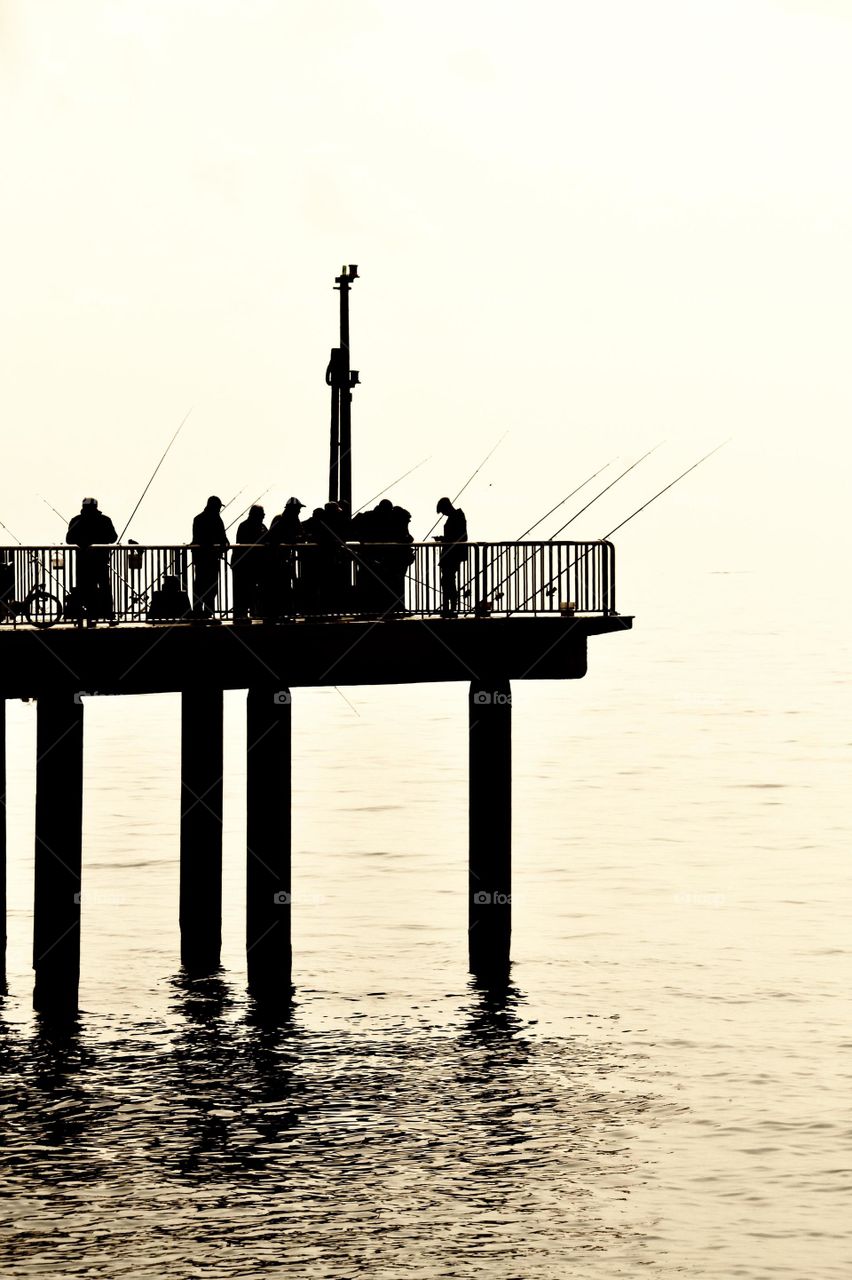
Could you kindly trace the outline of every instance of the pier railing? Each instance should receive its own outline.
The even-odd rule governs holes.
[[[435,616],[450,604],[459,616],[555,615],[609,615],[615,613],[615,552],[611,542],[471,542],[458,548],[456,575],[441,571],[445,547],[438,543],[269,546],[236,546],[220,551],[190,546],[117,545],[82,549],[65,545],[0,547],[0,623],[49,626],[57,621],[82,623],[88,615],[123,623],[176,622],[206,613],[226,621],[245,616],[283,621],[301,617],[356,617]],[[455,576],[457,599],[448,601],[445,589]]]

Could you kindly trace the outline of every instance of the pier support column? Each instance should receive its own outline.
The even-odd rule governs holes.
[[[6,724],[5,699],[0,698],[0,913],[0,925],[2,948],[0,955],[0,992],[5,992],[6,988],[7,911],[7,826],[6,801]]]
[[[64,1014],[77,1012],[80,954],[83,758],[83,704],[71,691],[37,698],[37,738],[33,966],[35,971],[34,1008]]]
[[[180,907],[181,963],[191,974],[208,974],[219,967],[221,948],[223,748],[223,691],[215,689],[183,691],[181,707],[181,813],[180,836]]]
[[[258,685],[247,692],[247,964],[249,989],[257,999],[286,1003],[291,994],[291,703],[289,690]]]
[[[471,682],[469,697],[469,958],[471,972],[486,979],[505,978],[509,969],[511,926],[511,693],[509,680],[483,680]]]

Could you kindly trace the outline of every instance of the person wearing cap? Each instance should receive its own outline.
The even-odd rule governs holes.
[[[111,519],[99,510],[97,499],[84,497],[80,513],[71,520],[66,536],[66,543],[77,546],[76,561],[76,584],[88,626],[94,626],[99,618],[105,618],[114,623],[113,601],[110,580],[110,557],[107,545],[117,542],[117,534]]]
[[[305,539],[305,530],[299,516],[304,505],[298,498],[291,496],[287,501],[283,511],[272,520],[267,540],[272,548],[268,563],[266,576],[265,609],[267,618],[271,621],[295,614],[296,609],[295,579],[296,575],[296,554],[294,547]]]
[[[442,598],[442,616],[455,616],[458,611],[459,600],[458,585],[458,575],[461,565],[467,561],[467,529],[465,513],[459,508],[455,508],[448,497],[442,497],[438,502],[436,508],[437,513],[446,517],[443,533],[434,540],[444,546],[439,561]]]
[[[193,594],[194,613],[197,618],[218,621],[214,616],[218,591],[219,565],[223,551],[230,545],[220,513],[223,506],[220,498],[214,495],[209,498],[203,511],[194,518],[192,530]]]

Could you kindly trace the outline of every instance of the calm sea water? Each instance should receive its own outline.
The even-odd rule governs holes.
[[[706,590],[675,619],[640,615],[635,632],[593,640],[584,682],[515,686],[515,966],[507,992],[478,991],[466,974],[466,690],[462,685],[294,693],[294,1010],[286,1026],[258,1024],[243,993],[243,696],[226,696],[226,867],[223,972],[207,982],[183,981],[177,962],[178,701],[171,697],[87,702],[82,1013],[75,1034],[57,1037],[30,1012],[34,706],[9,705],[10,979],[1,1019],[0,1273],[5,1277],[329,1277],[493,1277],[497,1280],[560,1280],[564,1276],[847,1277],[851,1271],[849,850],[849,635],[825,607],[792,616],[783,588],[754,610],[749,575],[706,575]]]

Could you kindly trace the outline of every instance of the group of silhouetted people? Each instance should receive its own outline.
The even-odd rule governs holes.
[[[264,507],[253,504],[238,527],[232,547],[221,514],[224,504],[214,494],[192,522],[193,601],[191,615],[197,621],[216,622],[221,557],[230,549],[233,580],[233,622],[247,623],[254,619],[280,621],[302,614],[330,614],[352,612],[374,617],[391,617],[404,611],[406,575],[415,558],[409,511],[385,498],[371,509],[349,516],[340,504],[331,500],[303,520],[304,504],[293,496],[267,526]],[[108,545],[117,542],[115,527],[93,498],[85,498],[80,513],[69,524],[65,542],[78,547],[76,584],[66,614],[93,625],[99,619],[114,621]],[[459,611],[458,574],[467,557],[466,515],[447,498],[440,498],[436,511],[445,517],[440,562],[442,613],[450,617]]]

